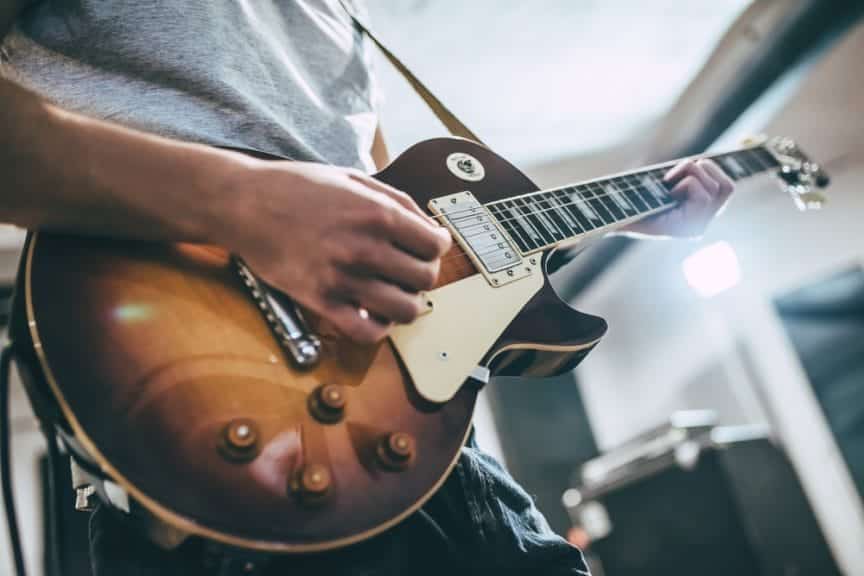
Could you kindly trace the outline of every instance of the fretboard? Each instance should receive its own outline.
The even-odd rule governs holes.
[[[602,179],[527,194],[486,204],[487,208],[524,254],[544,249],[589,233],[614,229],[675,206],[677,201],[668,194],[672,186],[663,181],[664,174],[677,162],[671,162],[645,169]],[[762,145],[709,156],[735,181],[776,168],[779,162]]]

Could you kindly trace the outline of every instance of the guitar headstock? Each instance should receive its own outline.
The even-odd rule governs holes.
[[[825,196],[816,189],[824,188],[831,182],[828,175],[819,164],[810,159],[808,155],[802,151],[793,139],[785,137],[774,137],[763,142],[765,149],[779,162],[779,170],[777,174],[784,188],[791,196],[800,210],[820,209],[825,202]]]

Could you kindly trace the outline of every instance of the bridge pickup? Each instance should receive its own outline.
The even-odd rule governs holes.
[[[533,262],[524,260],[512,241],[493,216],[471,193],[466,191],[434,199],[430,203],[430,209],[438,216],[442,217],[442,223],[448,227],[456,240],[476,266],[492,286],[499,286],[531,275],[536,267],[536,259],[532,257]]]

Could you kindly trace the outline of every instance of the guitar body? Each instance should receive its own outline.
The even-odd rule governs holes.
[[[62,416],[70,445],[131,498],[130,515],[182,535],[195,534],[242,547],[281,552],[307,552],[341,547],[373,536],[410,515],[434,493],[452,469],[469,432],[478,386],[459,381],[447,401],[436,402],[417,392],[412,374],[420,369],[404,359],[397,337],[372,346],[357,346],[306,311],[308,325],[321,341],[321,361],[313,369],[299,369],[291,362],[225,252],[218,247],[96,239],[39,232],[30,236],[21,281],[21,303],[33,352],[21,371],[31,386],[48,392]],[[577,312],[558,299],[541,270],[534,290],[519,292],[518,316],[495,316],[504,328],[487,342],[472,343],[484,351],[475,361],[495,374],[549,376],[571,369],[604,334],[604,320]],[[410,193],[422,208],[435,198],[469,189],[483,203],[538,189],[519,170],[486,148],[465,140],[436,138],[409,149],[376,177]],[[495,308],[492,286],[477,284],[478,272],[469,259],[455,251],[443,262],[439,288],[457,292],[463,284],[473,286],[466,306]],[[332,383],[344,390],[344,415],[336,422],[322,422],[310,407],[310,394]],[[447,167],[446,158],[455,152],[467,152],[482,163],[486,177],[473,183],[460,179]],[[382,440],[397,432],[412,439],[411,454],[396,466],[382,465]],[[435,326],[450,326],[440,337],[454,345],[474,334],[464,326],[472,319],[455,317]],[[446,305],[418,319],[420,329],[425,319],[448,314]],[[117,497],[100,485],[100,494],[116,503]]]

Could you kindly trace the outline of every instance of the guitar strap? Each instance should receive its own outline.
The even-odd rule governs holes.
[[[403,63],[355,13],[353,9],[346,0],[338,0],[341,5],[351,18],[356,26],[372,41],[387,59],[422,99],[448,131],[454,136],[468,139],[483,144],[482,140],[471,130]]]

